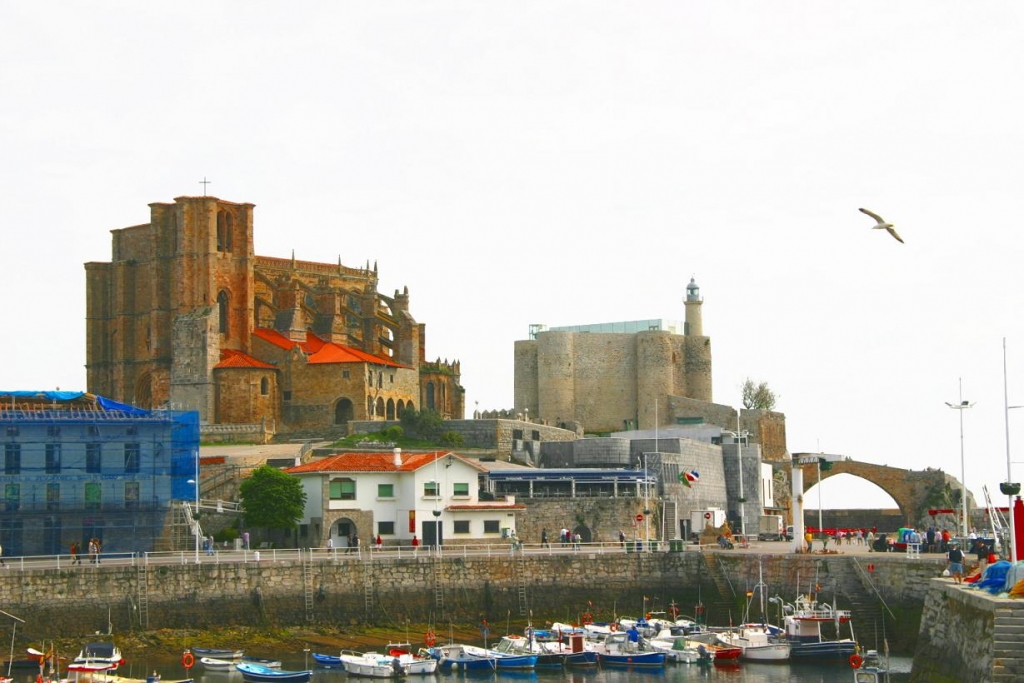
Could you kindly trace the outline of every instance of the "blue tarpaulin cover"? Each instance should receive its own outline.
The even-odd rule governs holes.
[[[985,570],[981,580],[977,581],[973,587],[985,590],[993,594],[998,594],[1005,591],[1006,578],[1011,566],[1008,561],[999,561],[988,566]]]
[[[51,401],[69,401],[77,399],[85,395],[85,392],[59,391],[0,391],[0,396],[8,396],[16,398],[44,398]],[[105,410],[118,411],[133,415],[149,415],[150,411],[112,400],[96,394],[95,398],[98,405]]]

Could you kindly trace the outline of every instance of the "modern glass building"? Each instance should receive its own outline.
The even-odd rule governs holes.
[[[5,556],[67,554],[72,542],[76,542],[84,555],[90,538],[101,540],[103,553],[157,550],[172,517],[172,502],[195,499],[199,437],[198,412],[147,411],[82,392],[40,391],[0,391],[0,436],[3,442],[3,468],[0,472],[0,542]]]

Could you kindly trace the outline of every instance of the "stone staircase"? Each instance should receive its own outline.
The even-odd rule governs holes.
[[[737,593],[722,562],[721,553],[704,550],[702,554],[706,570],[699,578],[702,599],[705,609],[706,623],[713,626],[721,626],[728,625],[730,617],[735,624],[741,619],[742,610],[737,608]]]
[[[852,612],[854,632],[857,639],[870,649],[880,646],[885,632],[892,632],[895,627],[895,621],[871,580],[870,574],[863,565],[868,564],[855,557],[838,557],[827,560],[829,579],[822,587],[819,599],[829,602],[835,599],[837,609],[848,609]]]

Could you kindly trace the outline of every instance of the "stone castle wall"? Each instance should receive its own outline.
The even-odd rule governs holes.
[[[688,615],[699,600],[706,604],[709,623],[724,624],[741,612],[746,590],[762,575],[771,592],[790,600],[814,581],[821,586],[821,594],[845,609],[851,606],[864,634],[879,611],[879,595],[896,617],[899,628],[889,622],[889,640],[898,651],[913,651],[921,612],[931,579],[941,571],[941,563],[887,556],[871,559],[871,572],[852,566],[865,558],[837,556],[765,555],[708,552],[526,554],[512,563],[507,548],[488,555],[452,555],[439,560],[422,549],[419,555],[379,560],[349,553],[305,555],[305,560],[275,558],[273,551],[263,551],[261,561],[230,563],[205,559],[196,566],[187,555],[180,564],[161,566],[97,566],[5,572],[0,577],[7,612],[34,615],[23,636],[35,639],[76,636],[105,628],[109,614],[115,633],[140,628],[140,595],[146,595],[147,630],[167,628],[197,629],[233,625],[276,626],[312,623],[367,624],[477,622],[483,617],[497,624],[512,614],[525,622],[527,610],[532,610],[534,622],[576,620],[588,608],[600,620],[632,612],[665,609],[674,601]],[[436,602],[435,585],[443,591],[443,606]],[[520,605],[520,586],[526,586],[526,604]],[[311,613],[306,610],[307,592],[313,596]],[[573,509],[567,507],[560,516],[573,516]]]
[[[710,340],[706,337],[687,337],[661,331],[635,333],[577,333],[565,331],[544,331],[534,340],[520,340],[515,343],[515,409],[537,417],[547,423],[579,422],[589,432],[607,432],[633,428],[654,427],[656,413],[664,419],[668,397],[674,395],[687,396],[700,401],[711,401]]]
[[[956,586],[947,580],[933,579],[930,583],[921,618],[911,681],[933,683],[957,683],[961,681],[1004,682],[1024,680],[1024,601],[997,598],[985,592]]]

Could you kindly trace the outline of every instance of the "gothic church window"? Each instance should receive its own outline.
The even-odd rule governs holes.
[[[221,209],[217,216],[217,251],[222,252],[231,252],[233,245],[233,224],[232,215]]]
[[[261,395],[266,396],[269,392],[269,382],[267,378],[263,377],[260,382],[260,389]]]
[[[226,291],[222,290],[218,295],[217,300],[219,309],[218,316],[219,330],[220,334],[228,335],[229,331],[229,321],[228,317],[229,309],[229,297]]]

